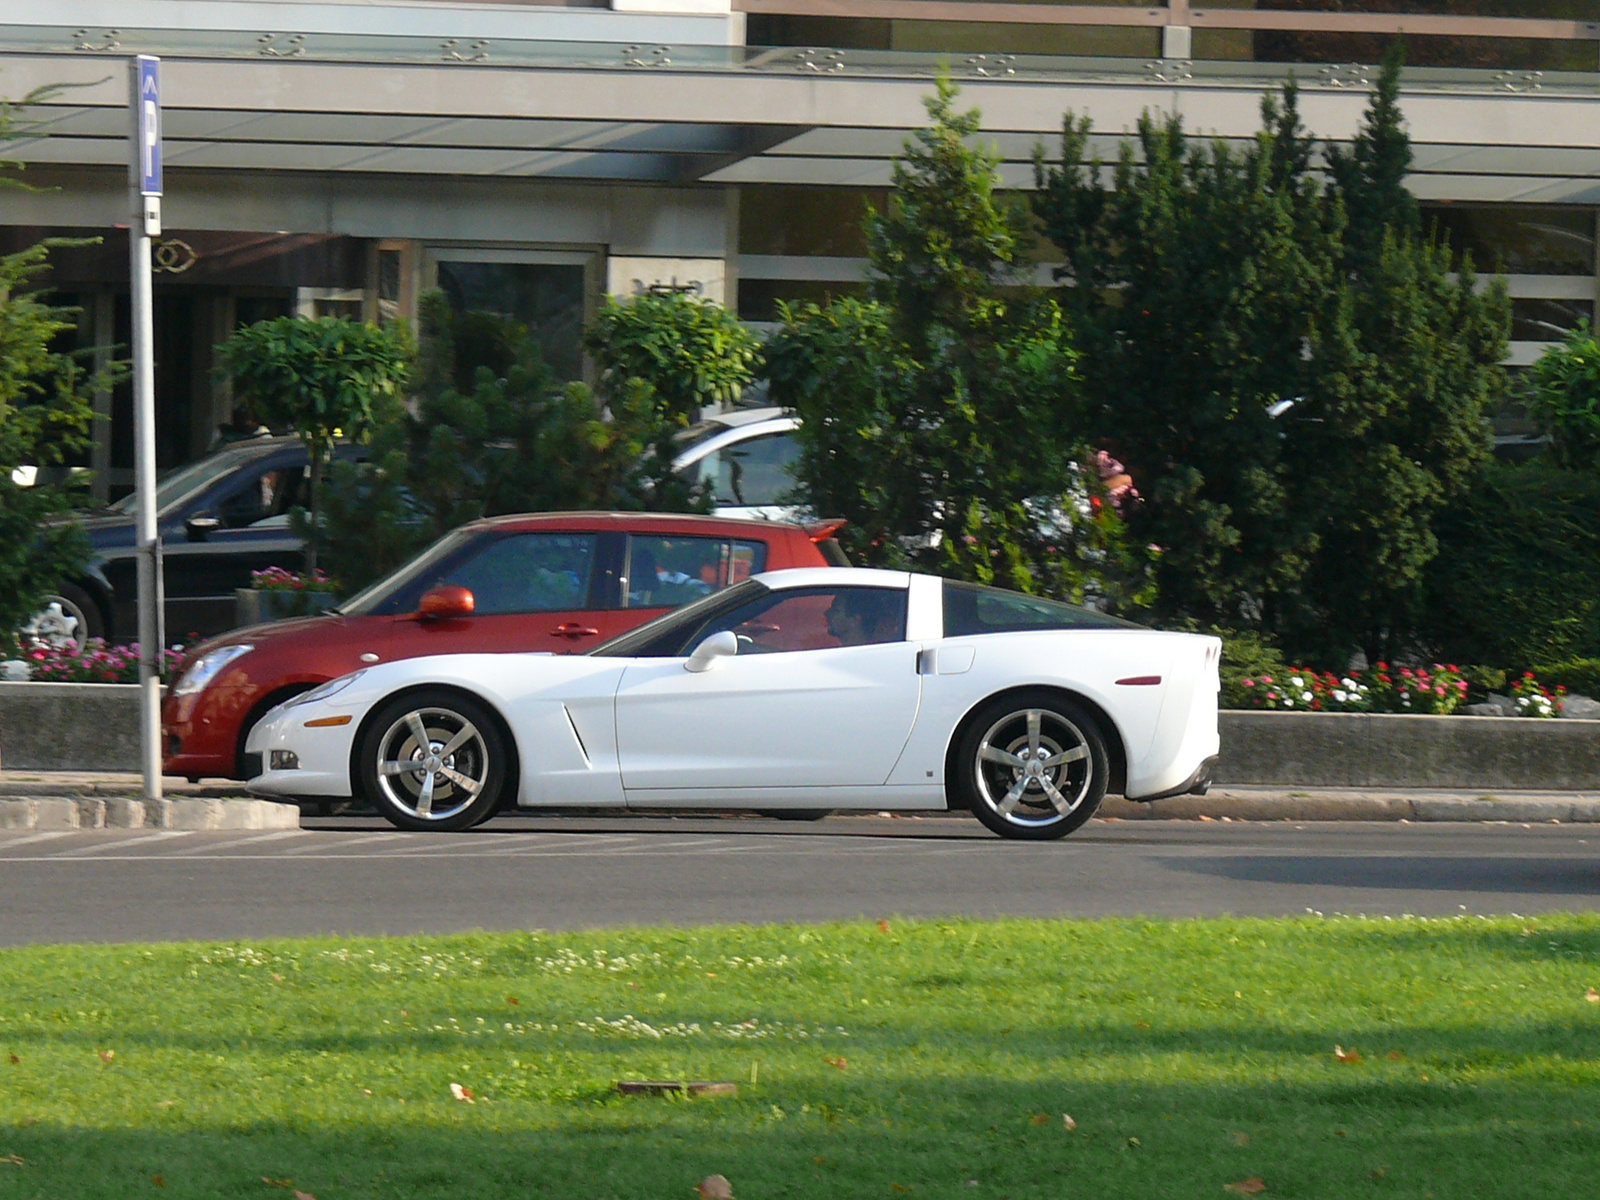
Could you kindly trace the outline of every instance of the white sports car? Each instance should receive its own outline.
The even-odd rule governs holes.
[[[816,568],[762,574],[641,626],[580,657],[525,653],[444,655],[377,665],[330,682],[279,707],[256,724],[246,748],[265,766],[249,790],[269,797],[365,798],[402,829],[461,830],[486,820],[507,804],[529,807],[750,809],[803,819],[837,810],[970,810],[996,834],[1023,839],[1059,838],[1087,822],[1108,790],[1141,800],[1206,790],[1217,757],[1220,642],[1216,638],[1151,630],[1067,604],[925,575],[864,569]]]

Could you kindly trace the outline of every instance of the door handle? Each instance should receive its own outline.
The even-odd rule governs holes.
[[[554,637],[564,637],[570,640],[576,640],[583,637],[597,635],[599,631],[597,628],[583,625],[577,622],[564,622],[550,631],[550,635]]]

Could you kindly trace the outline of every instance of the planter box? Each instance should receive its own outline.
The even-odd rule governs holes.
[[[1423,788],[1469,790],[1593,790],[1600,786],[1600,720],[1224,711],[1220,720],[1222,752],[1216,779],[1217,784],[1361,788]]]
[[[1287,713],[1225,711],[1220,716],[1222,751],[1216,782],[1220,785],[1400,789],[1593,791],[1600,788],[1600,720]],[[0,683],[0,770],[65,770],[138,771],[138,688],[133,685],[41,683]]]
[[[116,684],[21,682],[0,684],[0,770],[139,771],[139,686]]]
[[[321,591],[294,591],[247,589],[236,589],[235,627],[242,627],[296,617],[318,614],[337,603],[336,593]]]

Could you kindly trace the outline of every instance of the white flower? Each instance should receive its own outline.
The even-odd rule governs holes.
[[[1303,691],[1300,698],[1304,701],[1309,702],[1314,698],[1310,691]]]
[[[1335,690],[1332,694],[1334,700],[1339,703],[1343,703],[1347,701],[1349,694],[1342,690]]]
[[[1302,678],[1298,676],[1292,676],[1289,681],[1291,685],[1298,688],[1304,686]]]

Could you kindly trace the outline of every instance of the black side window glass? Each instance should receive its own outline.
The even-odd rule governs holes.
[[[984,633],[1017,632],[1036,630],[1140,628],[1135,624],[1081,607],[1047,599],[976,585],[946,581],[943,586],[943,619],[945,637],[956,637]]]
[[[473,593],[476,615],[497,615],[586,609],[590,578],[594,565],[597,534],[524,533],[485,537],[469,546],[464,554],[411,582],[405,590],[404,601],[396,610],[386,603],[385,610],[414,611],[424,592],[436,586],[453,585],[466,587]]]

